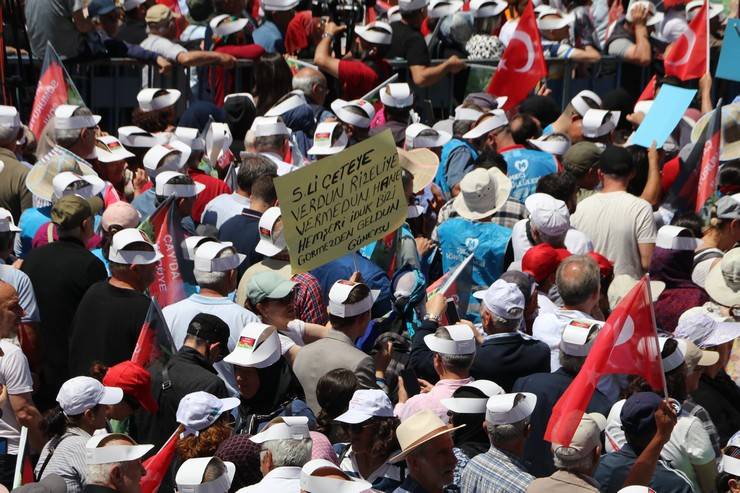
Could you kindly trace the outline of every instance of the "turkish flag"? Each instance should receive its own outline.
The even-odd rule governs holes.
[[[147,473],[140,479],[140,489],[141,493],[153,493],[157,491],[169,469],[175,455],[178,436],[182,431],[183,428],[181,424],[168,440],[156,454],[143,462],[143,466]]]
[[[700,212],[706,202],[715,192],[717,181],[717,176],[719,165],[721,130],[721,117],[722,111],[720,99],[703,132],[704,143],[702,147],[702,154],[698,182],[695,212]]]
[[[547,75],[547,66],[544,59],[539,32],[536,22],[531,1],[529,1],[526,6],[513,35],[503,53],[498,66],[486,91],[496,96],[505,96],[509,97],[502,109],[509,110],[527,97],[539,81]]]
[[[654,100],[655,98],[656,86],[656,77],[654,74],[650,80],[649,80],[647,84],[638,98],[638,101],[649,100]]]
[[[707,72],[708,35],[707,30],[707,0],[705,2],[689,25],[689,27],[673,45],[664,60],[664,67],[666,76],[674,76],[682,80],[698,79]]]
[[[609,317],[597,337],[581,370],[554,407],[544,438],[552,443],[568,446],[602,376],[613,374],[629,374],[642,376],[656,392],[665,387],[661,357],[653,315],[648,279],[645,275],[620,302]]]

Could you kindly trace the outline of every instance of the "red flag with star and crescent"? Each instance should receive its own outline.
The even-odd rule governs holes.
[[[565,446],[569,445],[601,377],[610,374],[628,374],[641,376],[655,390],[659,392],[664,386],[663,368],[652,310],[648,277],[644,276],[620,302],[616,307],[597,336],[581,370],[555,405],[544,436],[545,440]]]
[[[690,23],[688,28],[675,42],[664,60],[664,67],[666,76],[674,76],[682,80],[698,79],[707,72],[707,45],[708,41],[707,24],[707,0],[704,3]]]
[[[544,59],[539,30],[537,26],[531,0],[526,6],[513,35],[502,55],[500,62],[486,91],[496,96],[507,96],[508,98],[504,106],[504,110],[509,110],[527,97],[541,79],[547,76],[547,66]]]

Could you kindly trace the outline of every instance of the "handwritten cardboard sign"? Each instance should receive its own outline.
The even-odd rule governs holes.
[[[385,132],[274,180],[282,213],[282,219],[293,273],[305,272],[358,249],[399,228],[407,216],[407,204],[401,180],[401,167],[391,131]]]

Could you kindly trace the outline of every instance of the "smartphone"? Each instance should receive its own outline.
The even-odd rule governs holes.
[[[419,394],[421,390],[417,377],[413,369],[406,368],[400,371],[400,375],[403,381],[403,383],[409,397]]]
[[[461,320],[455,302],[452,298],[448,298],[447,301],[446,312],[447,324],[452,325],[456,324]]]

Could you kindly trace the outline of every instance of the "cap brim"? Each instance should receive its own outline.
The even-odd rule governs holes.
[[[702,367],[708,367],[713,365],[719,361],[719,352],[713,351],[701,350],[702,355],[698,362],[697,361],[697,366]]]
[[[260,239],[255,249],[256,252],[269,257],[273,257],[284,250],[275,245],[271,242],[263,239]]]
[[[238,407],[240,404],[240,399],[231,397],[227,398],[218,399],[222,402],[222,407],[221,412],[227,412]]]
[[[353,424],[358,424],[366,421],[372,418],[372,416],[362,412],[351,410],[349,410],[337,417],[334,420],[342,423]]]
[[[731,287],[726,284],[721,268],[721,265],[718,261],[708,273],[705,283],[705,289],[713,301],[724,306],[733,306],[740,303],[740,291],[733,291]]]
[[[447,409],[455,413],[462,414],[485,414],[486,410],[486,404],[488,397],[484,398],[447,398],[440,401]]]
[[[113,405],[117,404],[121,402],[123,398],[123,389],[116,387],[109,387],[105,386],[103,390],[103,393],[98,403],[104,405]]]
[[[242,367],[249,367],[261,369],[271,366],[279,360],[281,355],[279,351],[275,354],[270,354],[265,358],[254,358],[254,354],[252,351],[244,349],[237,348],[224,358],[223,361],[229,364]]]
[[[485,296],[485,294],[487,290],[479,290],[472,293],[473,297],[479,300],[483,300]]]
[[[398,454],[392,457],[387,461],[390,463],[396,463],[402,460],[415,450],[426,443],[440,436],[451,433],[458,429],[465,427],[467,425],[463,424],[462,425],[447,428],[431,435]]]

